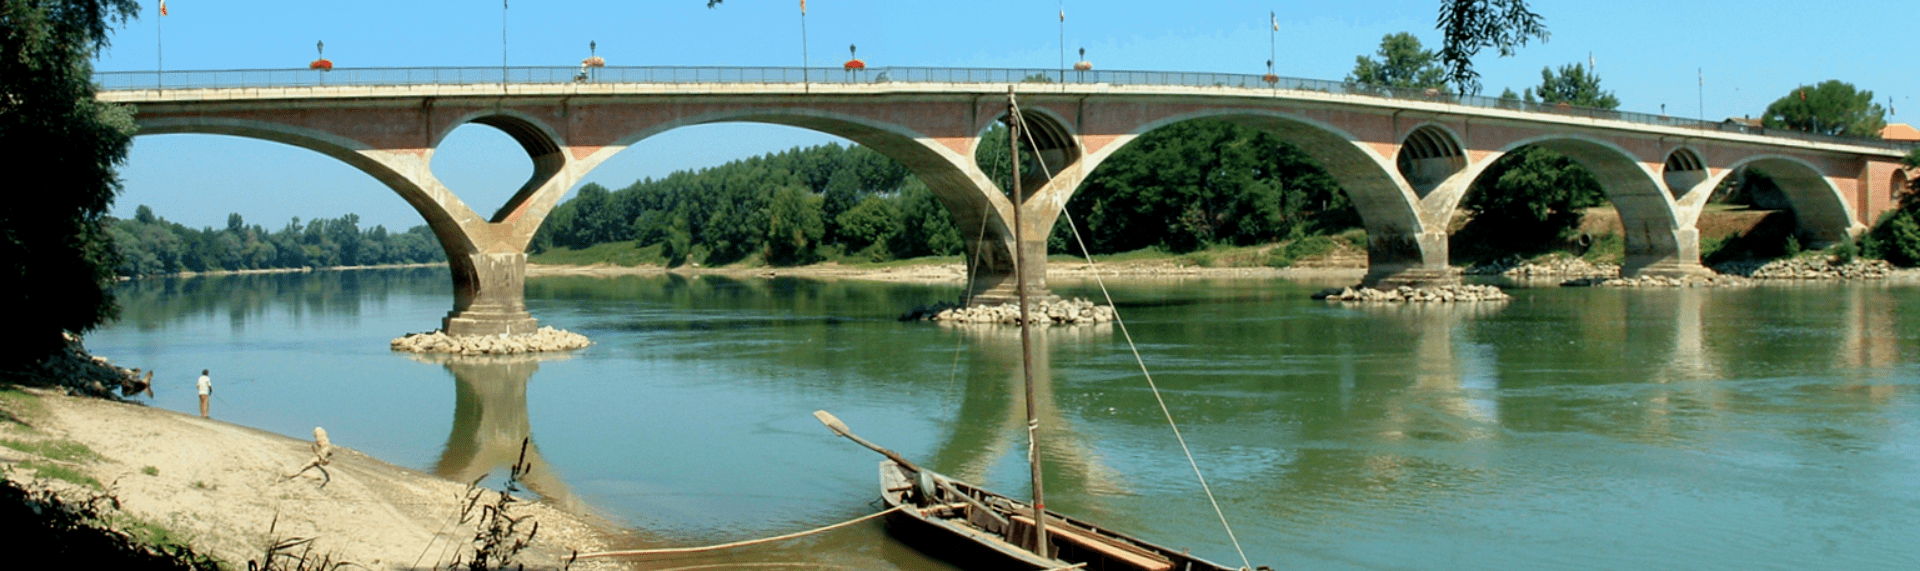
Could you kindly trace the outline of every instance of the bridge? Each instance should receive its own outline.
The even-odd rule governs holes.
[[[1344,189],[1358,210],[1368,237],[1368,286],[1444,282],[1457,279],[1448,269],[1447,230],[1467,189],[1499,156],[1530,144],[1563,153],[1593,172],[1622,219],[1628,275],[1703,275],[1696,222],[1714,187],[1741,166],[1764,170],[1785,191],[1805,239],[1817,248],[1857,235],[1893,204],[1909,176],[1899,161],[1910,148],[1904,143],[1830,137],[1671,117],[1272,76],[1203,73],[891,67],[856,70],[781,68],[610,67],[586,71],[565,67],[120,72],[95,74],[100,100],[134,105],[139,134],[203,133],[251,137],[303,147],[341,160],[389,186],[419,212],[448,251],[456,299],[442,327],[454,335],[532,332],[537,323],[524,307],[525,252],[535,232],[564,194],[594,168],[634,143],[677,127],[722,122],[756,122],[801,127],[844,137],[895,159],[924,181],[952,213],[957,227],[985,229],[966,238],[969,260],[980,269],[968,286],[976,302],[996,303],[1013,297],[1015,248],[1022,252],[1030,287],[1045,292],[1045,239],[1074,191],[1105,160],[1137,137],[1161,126],[1196,119],[1223,120],[1273,133],[1310,154]],[[502,207],[483,217],[448,189],[428,169],[435,148],[452,130],[470,122],[492,126],[512,136],[532,159],[535,173]],[[1015,201],[977,166],[973,155],[984,131],[1008,115],[1008,92],[1015,93],[1048,172],[1023,174],[1024,197]],[[1025,240],[1015,244],[1012,220],[1020,208]]]

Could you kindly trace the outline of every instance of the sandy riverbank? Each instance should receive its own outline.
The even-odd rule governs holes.
[[[229,568],[246,569],[248,561],[262,560],[267,545],[280,538],[313,537],[314,552],[376,570],[445,568],[455,557],[472,558],[475,525],[458,521],[468,499],[468,486],[388,464],[353,450],[351,442],[336,442],[326,486],[315,471],[292,479],[286,477],[314,458],[310,443],[250,428],[149,407],[33,389],[6,390],[0,420],[0,462],[10,480],[36,480],[34,465],[69,468],[100,483],[101,490],[39,476],[39,483],[58,490],[71,502],[103,490],[118,498],[124,513],[178,534],[196,549],[224,561]],[[606,549],[604,527],[589,519],[536,502],[521,502],[507,512],[540,522],[537,535],[518,559],[530,569],[558,569],[574,550],[588,552]],[[40,449],[36,445],[79,443],[98,456],[63,461],[17,449]],[[613,563],[581,561],[573,569],[616,569]],[[486,492],[482,503],[491,503],[497,496]]]

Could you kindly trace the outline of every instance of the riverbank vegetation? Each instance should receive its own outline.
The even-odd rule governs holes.
[[[194,229],[155,215],[149,207],[141,205],[132,219],[108,219],[105,224],[120,259],[113,272],[125,278],[193,272],[287,269],[444,262],[447,256],[430,229],[423,224],[395,234],[379,224],[370,229],[360,229],[355,213],[332,219],[319,218],[303,222],[297,217],[277,231],[270,231],[257,224],[248,225],[239,213],[229,214],[226,227]]]

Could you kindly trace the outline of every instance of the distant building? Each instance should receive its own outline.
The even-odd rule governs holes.
[[[1880,135],[1882,139],[1898,141],[1920,141],[1920,129],[1917,129],[1911,125],[1903,123],[1896,123],[1888,125],[1881,130]]]

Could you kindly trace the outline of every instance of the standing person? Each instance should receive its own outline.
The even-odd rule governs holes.
[[[199,397],[200,413],[203,418],[209,418],[209,400],[212,388],[209,374],[209,370],[203,369],[202,374],[197,381],[197,390]]]

